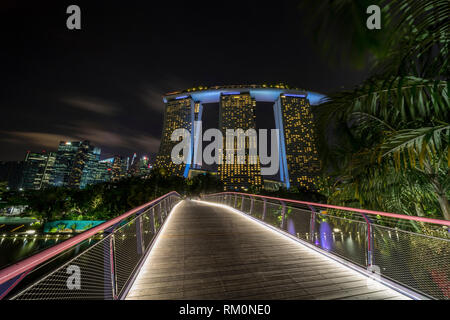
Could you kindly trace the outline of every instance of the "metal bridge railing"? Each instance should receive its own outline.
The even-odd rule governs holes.
[[[234,192],[226,192],[203,196],[204,200],[230,206],[267,223],[319,248],[379,275],[391,281],[427,297],[435,299],[450,299],[450,236],[449,231],[450,221],[403,215],[300,201]]]
[[[0,271],[0,299],[17,299],[40,300],[53,299],[90,300],[99,299],[103,300],[123,298],[127,293],[138,268],[148,252],[157,233],[171,210],[180,199],[180,195],[174,191],[87,231],[6,268]]]

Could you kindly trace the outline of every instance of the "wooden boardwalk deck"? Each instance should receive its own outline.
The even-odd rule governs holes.
[[[148,257],[128,294],[127,299],[321,299],[406,299],[408,298],[385,286],[367,278],[363,275],[279,234],[240,214],[227,209],[186,200],[173,211],[157,242]]]

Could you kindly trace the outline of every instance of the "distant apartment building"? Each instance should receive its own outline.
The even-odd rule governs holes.
[[[69,182],[69,178],[71,174],[74,163],[78,153],[78,150],[82,144],[82,142],[61,141],[58,147],[56,154],[54,173],[52,179],[52,184],[55,186],[68,186]]]
[[[96,174],[95,184],[99,183],[110,182],[112,178],[112,174],[113,158],[107,158],[109,159],[100,160],[98,163]]]
[[[43,152],[41,153],[27,152],[24,162],[23,176],[22,181],[21,188],[28,190],[39,190],[44,188],[50,185],[50,181],[53,174],[56,156],[54,152]]]
[[[80,185],[80,189],[84,189],[86,186],[98,183],[98,173],[100,165],[99,163],[100,161],[101,149],[94,147],[87,154],[87,159],[83,169],[82,174]]]
[[[117,181],[129,175],[129,157],[116,156],[112,158],[101,160],[101,149],[91,145],[89,141],[61,141],[56,152],[27,152],[26,156],[24,161],[14,161],[4,162],[0,161],[0,182],[7,182],[7,185],[10,190],[39,190],[51,186],[83,189],[90,185],[113,181]],[[140,161],[136,161],[136,167],[141,174],[146,174],[149,167],[149,158],[143,157]]]
[[[62,141],[59,145],[56,154],[56,158],[54,168],[54,172],[51,181],[53,186],[60,186],[72,188],[85,188],[87,185],[96,183],[97,179],[96,177],[99,165],[101,150],[91,145],[89,141]]]
[[[124,175],[123,168],[124,170],[124,159],[120,156],[119,155],[115,155],[113,159],[112,165],[111,180],[111,181],[115,182],[120,180]]]
[[[74,159],[72,163],[72,166],[70,170],[69,177],[67,185],[70,188],[81,188],[81,181],[83,177],[83,173],[87,168],[88,170],[89,154],[92,150],[90,145],[88,141],[84,141],[80,143],[77,151],[76,151]]]
[[[129,165],[130,161],[129,157],[121,157],[121,168],[120,179],[122,179],[128,177],[129,177]]]
[[[142,156],[144,157],[141,157],[140,162],[139,160],[138,172],[140,176],[146,176],[149,174],[150,174],[152,167],[150,163],[150,158],[146,156]]]

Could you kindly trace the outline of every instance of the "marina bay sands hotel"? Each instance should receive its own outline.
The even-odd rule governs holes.
[[[225,138],[226,129],[256,129],[256,114],[255,110],[257,102],[272,102],[276,128],[279,132],[278,148],[279,160],[279,177],[280,183],[289,189],[295,187],[301,190],[316,190],[318,174],[320,167],[315,141],[314,121],[311,106],[318,104],[324,96],[320,94],[296,89],[290,89],[284,85],[279,85],[243,85],[202,87],[167,93],[163,98],[165,104],[164,123],[159,152],[156,159],[155,168],[163,168],[167,174],[188,177],[191,171],[197,169],[195,158],[198,153],[197,147],[194,143],[194,132],[202,129],[195,127],[195,123],[202,120],[203,105],[210,103],[219,103],[219,128]],[[264,178],[261,174],[261,167],[259,157],[256,162],[248,161],[248,151],[244,164],[219,163],[217,169],[217,175],[224,184],[226,190],[247,190],[252,187],[261,189],[264,185]],[[176,164],[172,161],[171,154],[173,147],[179,142],[171,140],[172,131],[181,128],[187,129],[191,134],[191,138],[189,157],[187,163]],[[224,141],[223,148],[228,148]],[[224,155],[226,150],[221,150]]]

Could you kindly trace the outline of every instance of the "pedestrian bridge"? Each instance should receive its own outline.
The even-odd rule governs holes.
[[[254,195],[235,193],[223,193],[203,196],[201,201],[185,199],[173,192],[151,202],[0,271],[0,296],[8,299],[218,299],[450,299],[449,283],[450,279],[449,256],[448,221],[377,212]],[[411,231],[427,225],[432,235]]]

